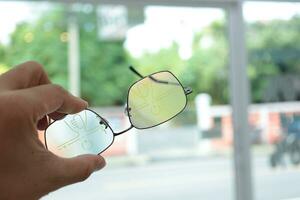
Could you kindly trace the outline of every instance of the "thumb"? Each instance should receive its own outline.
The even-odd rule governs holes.
[[[61,168],[59,171],[59,176],[61,177],[57,178],[61,181],[61,183],[57,183],[61,186],[63,186],[86,180],[92,173],[101,169],[106,165],[106,163],[103,157],[99,155],[82,155],[72,158],[60,158],[61,160],[60,164]]]

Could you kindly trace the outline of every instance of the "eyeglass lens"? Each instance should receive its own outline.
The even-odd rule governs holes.
[[[81,112],[73,115],[67,115],[64,119],[56,121],[47,128],[45,138],[46,136],[46,140],[47,148],[51,151],[57,155],[64,157],[73,157],[78,155],[87,154],[97,154],[101,152],[111,145],[113,141],[114,136],[112,131],[103,121],[98,115],[93,112],[89,110],[85,110]]]
[[[183,88],[174,75],[169,72],[159,72],[143,79],[133,85],[130,89],[128,99],[128,107],[130,119],[131,123],[137,128],[147,128],[155,126],[164,122],[174,117],[185,108],[187,100]]]

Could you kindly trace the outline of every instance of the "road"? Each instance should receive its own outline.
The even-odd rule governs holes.
[[[42,199],[45,200],[142,200],[223,200],[229,200],[234,199],[232,162],[229,158],[223,157],[216,157],[212,158],[202,158],[178,160],[154,162],[147,164],[137,166],[115,167],[109,165],[103,170],[94,174],[85,182],[69,186],[52,193]],[[290,167],[286,169],[281,169],[271,170],[267,163],[267,157],[256,157],[253,161],[254,178],[255,186],[255,199],[260,200],[290,200],[300,196],[300,169]]]

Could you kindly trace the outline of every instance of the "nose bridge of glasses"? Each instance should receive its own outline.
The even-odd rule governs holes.
[[[130,130],[134,127],[131,123],[130,127],[120,132],[114,133],[114,136],[117,136],[127,132],[128,131]]]

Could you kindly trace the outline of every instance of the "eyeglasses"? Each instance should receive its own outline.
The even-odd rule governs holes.
[[[169,71],[163,71],[154,73],[147,76],[143,76],[131,66],[130,70],[140,77],[141,79],[135,82],[128,90],[127,103],[125,110],[131,124],[129,128],[120,132],[114,132],[106,119],[105,119],[92,110],[88,109],[72,115],[67,115],[62,119],[52,122],[45,131],[45,144],[47,149],[59,156],[64,157],[72,157],[84,154],[100,154],[110,147],[114,141],[114,137],[122,134],[133,128],[142,129],[152,128],[172,119],[184,110],[187,104],[187,95],[192,94],[192,89],[188,87],[183,87],[177,78]]]

